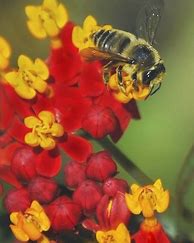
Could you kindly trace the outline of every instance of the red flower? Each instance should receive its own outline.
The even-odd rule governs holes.
[[[56,196],[58,191],[58,187],[57,183],[53,180],[49,178],[40,177],[40,176],[31,180],[28,186],[28,190],[30,194],[30,196],[32,200],[36,200],[42,204],[48,203],[52,201]]]
[[[86,167],[86,174],[88,178],[103,182],[105,180],[109,177],[113,175],[117,172],[117,166],[116,164],[111,157],[109,153],[105,151],[101,151],[101,152],[96,153],[91,156],[88,161],[88,163]]]
[[[65,196],[62,196],[58,198],[49,205],[46,208],[46,212],[50,219],[53,230],[57,231],[70,230],[74,229],[74,228],[78,223],[81,216],[81,210],[80,206],[69,198]]]
[[[86,174],[85,170],[86,168],[84,164],[80,164],[76,161],[69,161],[69,162],[65,164],[64,171],[64,181],[66,186],[72,188],[77,188],[79,184],[85,180],[86,178]]]
[[[132,238],[134,239],[136,243],[170,243],[170,240],[168,238],[161,225],[158,222],[158,224],[152,227],[150,227],[150,229],[144,227],[143,224],[141,225],[140,230],[136,233],[135,234]]]
[[[30,195],[27,189],[23,188],[19,188],[21,189],[13,189],[9,191],[8,192],[5,197],[4,200],[4,205],[6,209],[9,213],[14,212],[22,211],[23,212],[28,208],[30,207],[31,202]]]
[[[73,196],[73,200],[79,204],[82,208],[85,214],[90,214],[94,213],[99,202],[102,197],[102,190],[101,186],[94,182],[90,180],[86,180],[82,182],[74,192]]]
[[[104,182],[103,187],[103,189],[104,193],[108,195],[109,196],[114,197],[116,195],[117,191],[121,191],[119,192],[125,193],[129,191],[129,187],[127,182],[125,180],[116,178],[109,178]]]

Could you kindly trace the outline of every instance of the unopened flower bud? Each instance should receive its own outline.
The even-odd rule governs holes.
[[[71,188],[77,188],[77,187],[80,183],[86,179],[86,174],[85,172],[86,168],[84,164],[81,164],[75,161],[70,161],[65,165],[64,170],[64,181],[67,186]]]
[[[31,201],[29,193],[27,189],[23,188],[19,189],[13,189],[9,191],[6,195],[4,199],[4,203],[5,207],[8,212],[8,213],[21,211],[21,212],[25,211],[29,206],[30,208]]]
[[[115,196],[113,198],[109,198],[109,196],[108,195],[104,195],[99,203],[96,211],[97,213],[97,218],[100,225],[103,229],[115,229],[121,223],[127,224],[129,220],[130,216],[130,212],[127,207],[125,200],[125,196],[123,193],[119,192],[117,192]]]
[[[75,202],[66,196],[62,196],[58,198],[49,205],[46,208],[46,212],[50,219],[53,230],[57,231],[68,230],[72,230],[78,224],[81,214],[81,207]]]
[[[26,147],[22,147],[17,149],[13,156],[13,158],[11,162],[11,169],[18,179],[25,181],[29,181],[30,180],[37,175],[35,167],[35,160],[36,156],[33,152],[31,148]]]
[[[100,151],[100,152],[93,154],[90,158],[87,165],[86,170],[86,174],[88,178],[96,180],[101,182],[105,180],[109,177],[115,174],[117,170],[117,168],[116,164],[113,160],[108,152],[104,151]]]
[[[116,127],[117,121],[115,116],[111,109],[107,107],[96,105],[90,109],[90,110],[83,120],[82,127],[83,125],[83,129],[89,133],[94,137],[98,139],[102,138],[114,131],[115,127]]]
[[[90,180],[84,180],[75,191],[73,195],[73,200],[79,204],[80,204],[85,214],[90,214],[94,212],[103,194],[102,195],[102,190],[101,186],[94,182]]]
[[[104,193],[112,197],[114,197],[116,195],[117,191],[123,192],[124,193],[129,191],[129,187],[127,182],[125,180],[116,178],[109,178],[104,182],[103,187],[103,189]]]
[[[32,200],[36,200],[42,204],[48,203],[52,201],[55,197],[57,193],[58,189],[58,186],[56,182],[52,179],[39,176],[33,179],[32,180],[29,185],[28,188],[30,195],[30,196]]]

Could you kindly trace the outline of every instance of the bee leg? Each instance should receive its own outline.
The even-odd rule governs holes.
[[[122,70],[123,66],[121,65],[120,64],[116,70],[118,80],[118,84],[121,90],[124,94],[126,94],[126,90],[124,86],[122,75]]]
[[[106,65],[103,66],[103,79],[105,84],[107,84],[108,83],[110,78],[111,70],[113,63],[113,61],[109,61]]]

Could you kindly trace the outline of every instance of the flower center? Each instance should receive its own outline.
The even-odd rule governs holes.
[[[25,212],[24,217],[26,221],[26,222],[30,223],[34,223],[33,224],[37,229],[41,231],[41,226],[38,221],[36,217],[35,216],[28,213],[26,213]]]
[[[116,242],[114,236],[109,234],[103,237],[103,243],[112,243]]]

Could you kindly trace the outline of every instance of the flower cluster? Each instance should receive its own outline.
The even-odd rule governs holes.
[[[25,11],[28,18],[27,26],[34,37],[41,39],[49,37],[51,44],[50,53],[46,61],[38,57],[34,60],[22,53],[18,58],[18,67],[9,67],[9,59],[11,55],[11,49],[8,43],[4,38],[0,36],[0,105],[1,109],[0,122],[0,179],[14,187],[8,191],[4,190],[0,183],[0,194],[4,194],[4,205],[6,210],[10,215],[10,228],[17,240],[22,242],[35,241],[40,243],[55,242],[61,242],[65,232],[71,231],[74,236],[81,234],[80,227],[95,234],[97,241],[101,243],[109,242],[128,243],[133,239],[138,243],[169,242],[167,237],[155,216],[154,211],[161,213],[167,209],[169,201],[168,191],[164,191],[160,179],[152,185],[141,187],[135,184],[131,186],[131,194],[129,194],[129,184],[124,180],[116,177],[118,173],[116,163],[107,151],[94,152],[92,144],[82,133],[89,134],[96,139],[101,139],[109,135],[114,143],[119,140],[127,128],[131,120],[141,118],[135,101],[145,98],[149,92],[145,87],[139,87],[138,91],[131,88],[125,97],[120,92],[115,74],[111,76],[108,85],[104,84],[102,63],[98,61],[88,62],[82,59],[80,51],[86,48],[95,46],[91,39],[91,34],[100,29],[111,30],[111,25],[100,27],[92,16],[88,16],[85,20],[82,28],[68,21],[68,14],[66,8],[55,0],[44,0],[41,6],[26,6]],[[132,234],[128,229],[132,214],[142,213],[145,218],[138,232]],[[63,160],[64,154],[70,159],[64,164]],[[63,183],[60,179],[63,172]],[[128,82],[127,75],[124,80]]]

